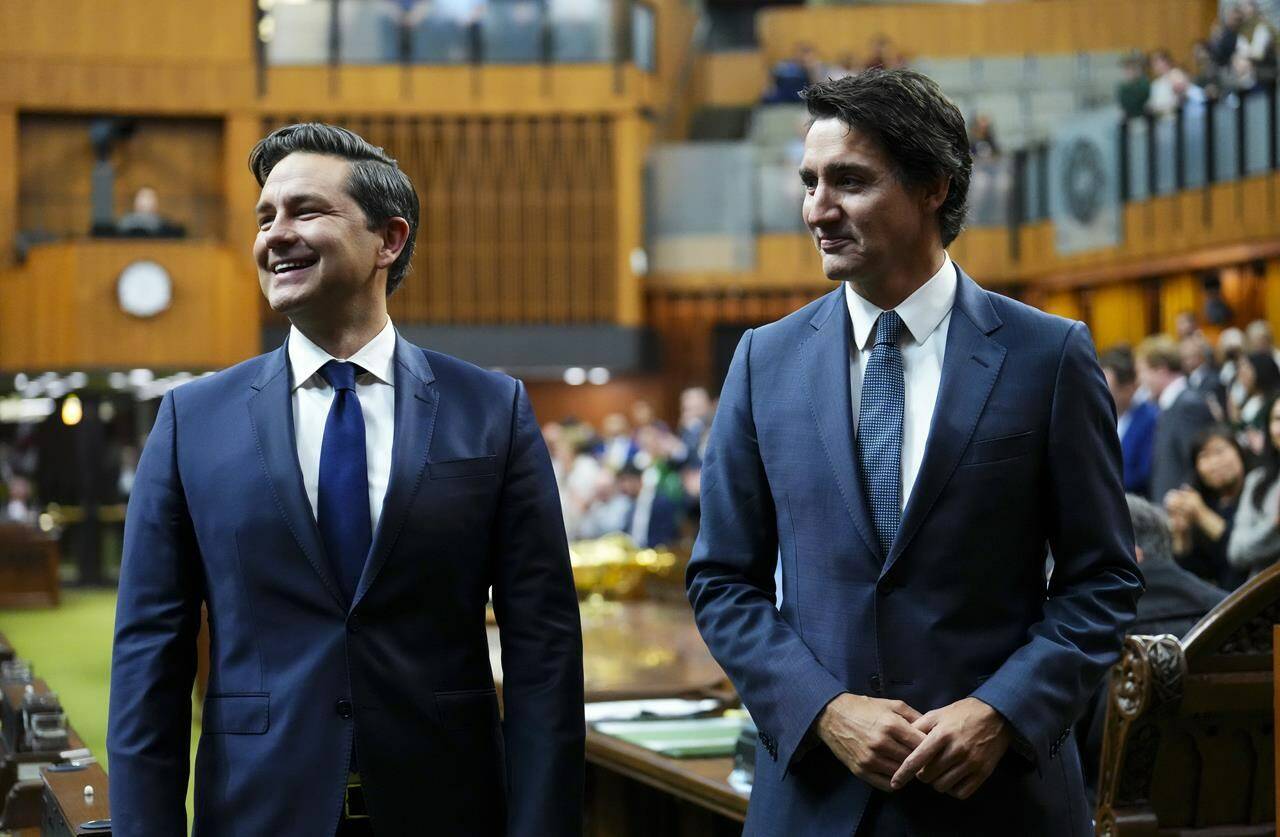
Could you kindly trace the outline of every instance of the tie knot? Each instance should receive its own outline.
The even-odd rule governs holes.
[[[355,391],[355,379],[357,374],[362,371],[358,366],[350,362],[332,360],[325,363],[320,370],[320,374],[336,391],[345,390]]]
[[[873,346],[888,344],[895,346],[899,344],[900,336],[904,325],[899,315],[894,310],[888,310],[879,315],[876,325]]]

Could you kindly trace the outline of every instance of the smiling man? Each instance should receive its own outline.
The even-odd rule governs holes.
[[[1113,407],[1086,328],[985,291],[951,261],[945,249],[962,230],[971,163],[963,118],[932,81],[909,70],[872,70],[807,89],[811,121],[799,174],[806,191],[802,214],[835,290],[787,317],[743,335],[724,384],[702,470],[701,529],[687,573],[688,592],[701,632],[754,717],[761,739],[746,830],[747,835],[1092,835],[1071,725],[1118,652],[1142,585],[1123,493]],[[781,591],[773,580],[781,560]]]
[[[580,622],[556,486],[547,452],[521,382],[409,344],[396,334],[385,302],[408,271],[418,224],[419,202],[410,180],[382,150],[340,127],[309,123],[278,129],[254,147],[249,165],[261,186],[254,253],[263,294],[293,324],[282,348],[166,394],[141,459],[127,515],[113,658],[108,740],[114,834],[184,834],[191,694],[201,605],[208,611],[212,655],[195,776],[195,835],[569,835],[581,833],[584,730]],[[501,636],[504,686],[501,718],[489,659],[485,611],[490,589]]]

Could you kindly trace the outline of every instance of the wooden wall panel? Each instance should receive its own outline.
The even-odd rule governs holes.
[[[15,110],[0,107],[0,270],[11,264],[14,249],[11,245],[18,227],[17,213],[19,189],[18,156],[19,152],[19,124]]]
[[[150,185],[159,193],[162,216],[184,226],[192,237],[221,237],[223,229],[222,127],[216,119],[139,119],[133,135],[117,144],[111,158],[116,171],[115,206],[117,217],[131,210],[133,195],[140,186]],[[83,235],[89,231],[91,180],[94,158],[89,136],[90,119],[78,116],[23,115],[19,120],[18,179],[18,230],[42,230],[55,235]]]
[[[573,386],[559,382],[526,381],[526,388],[537,419],[543,425],[571,418],[586,422],[599,431],[604,418],[611,413],[629,414],[631,406],[638,401],[648,402],[660,418],[672,423],[678,419],[678,403],[661,375],[617,377],[606,384]]]
[[[350,128],[394,156],[417,188],[420,202],[420,225],[412,271],[390,301],[391,315],[399,322],[469,324],[618,322],[620,311],[618,273],[620,266],[618,228],[619,207],[615,120],[607,116],[433,118],[363,115],[325,117]],[[263,134],[281,125],[316,117],[308,113],[266,118],[260,126]],[[639,201],[638,187],[631,182],[631,194]]]
[[[257,308],[258,288],[226,248],[215,244],[149,241],[88,241],[35,247],[25,265],[0,273],[0,366],[9,371],[58,369],[143,367],[198,370],[226,367],[259,353]],[[171,308],[154,318],[141,319],[122,313],[116,300],[116,282],[123,267],[137,259],[153,259],[168,270],[174,287]]]
[[[1058,52],[1169,48],[1184,59],[1192,41],[1204,38],[1216,13],[1217,0],[1024,0],[1013,2],[948,5],[910,4],[898,5],[777,7],[759,13],[757,28],[765,59],[770,64],[791,52],[798,42],[812,43],[827,61],[850,49],[865,54],[871,36],[884,32],[907,56],[964,57],[975,55],[1017,55],[1029,52]]]
[[[1147,317],[1148,306],[1146,292],[1141,283],[1129,282],[1102,286],[1090,290],[1088,302],[1088,321],[1096,347],[1102,352],[1120,343],[1135,346],[1154,330]]]

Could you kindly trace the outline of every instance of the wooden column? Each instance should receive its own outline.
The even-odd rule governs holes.
[[[640,277],[633,271],[631,259],[634,250],[643,246],[643,209],[644,205],[642,177],[643,157],[643,125],[638,114],[625,112],[615,120],[614,129],[615,200],[617,209],[616,293],[615,322],[623,326],[641,326],[643,318],[643,304]]]
[[[19,179],[18,170],[18,123],[16,110],[12,108],[0,108],[0,270],[12,263],[14,247],[14,237],[17,232],[18,190]]]

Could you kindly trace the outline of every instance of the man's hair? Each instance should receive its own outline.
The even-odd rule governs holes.
[[[277,129],[258,142],[250,153],[248,163],[259,185],[263,185],[273,168],[288,155],[297,152],[321,154],[342,158],[349,162],[348,194],[363,211],[370,230],[379,230],[393,217],[402,217],[409,224],[409,234],[403,249],[388,271],[386,292],[389,296],[402,282],[409,269],[419,224],[419,199],[412,183],[391,157],[350,130],[335,125],[313,122],[291,125]]]
[[[1126,498],[1134,532],[1136,544],[1143,552],[1143,562],[1172,562],[1172,535],[1169,521],[1165,512],[1147,500],[1134,494],[1127,494]]]
[[[1143,340],[1138,346],[1135,352],[1135,356],[1149,367],[1156,369],[1164,369],[1178,374],[1183,371],[1181,358],[1177,342],[1167,335],[1154,335]]]
[[[1118,385],[1126,386],[1135,383],[1136,375],[1132,353],[1126,349],[1114,348],[1102,354],[1099,360],[1100,366],[1105,370],[1110,369]]]
[[[803,95],[813,120],[835,118],[847,126],[874,138],[891,161],[898,181],[907,187],[931,186],[941,177],[949,178],[949,193],[936,213],[943,247],[948,246],[960,233],[964,225],[972,164],[967,130],[962,114],[945,96],[935,82],[921,73],[903,69],[869,69],[844,78],[819,82],[807,88]]]

